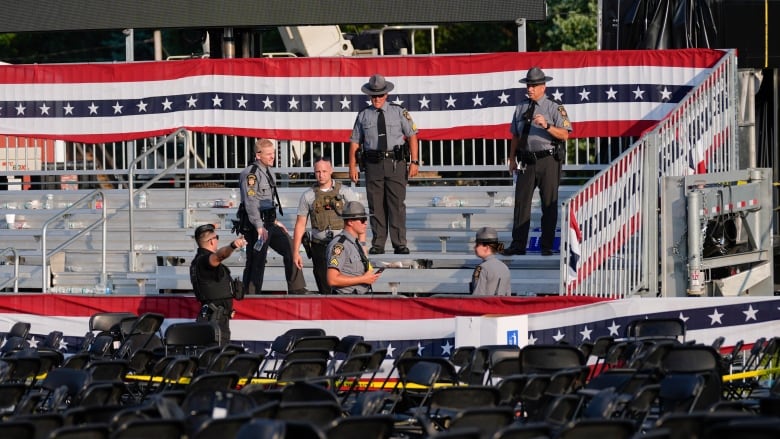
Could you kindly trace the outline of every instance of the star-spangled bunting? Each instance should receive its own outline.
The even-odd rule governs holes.
[[[187,127],[200,131],[318,141],[344,141],[348,138],[357,112],[369,103],[360,89],[370,75],[381,71],[395,85],[388,102],[407,108],[418,126],[420,139],[508,138],[513,109],[525,96],[525,86],[518,82],[532,66],[540,65],[553,80],[547,84],[547,95],[565,105],[574,126],[572,137],[637,135],[662,118],[705,76],[701,73],[722,58],[723,52],[701,49],[669,51],[633,51],[534,53],[506,53],[453,56],[322,58],[213,59],[130,63],[126,64],[0,65],[0,133],[89,142],[136,139]]]

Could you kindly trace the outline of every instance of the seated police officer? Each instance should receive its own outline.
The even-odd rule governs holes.
[[[230,340],[229,320],[233,315],[233,297],[230,270],[221,262],[230,256],[235,250],[245,246],[246,242],[243,237],[238,237],[228,245],[218,248],[219,237],[216,233],[214,225],[206,224],[196,228],[194,236],[198,246],[196,254],[192,261],[190,268],[190,275],[194,293],[196,297],[201,303],[201,310],[196,321],[208,321],[214,324],[220,346],[228,344]]]
[[[496,230],[490,227],[482,227],[476,232],[474,253],[484,261],[474,269],[470,286],[470,290],[473,295],[511,295],[511,274],[509,268],[495,256],[503,250],[503,244],[498,239],[498,235]]]
[[[363,205],[356,201],[350,201],[344,207],[341,215],[344,222],[343,232],[331,241],[327,249],[328,261],[327,280],[334,294],[365,294],[371,291],[371,285],[380,277],[379,273],[373,272],[361,245],[357,240],[358,236],[365,234],[367,226],[368,216]]]

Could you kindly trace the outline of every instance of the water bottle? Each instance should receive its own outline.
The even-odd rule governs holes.
[[[253,247],[254,251],[260,252],[262,249],[264,244],[264,240],[262,236],[258,236],[258,238],[256,242]]]
[[[147,208],[147,195],[146,191],[141,191],[138,195],[138,207],[139,209],[143,209]]]

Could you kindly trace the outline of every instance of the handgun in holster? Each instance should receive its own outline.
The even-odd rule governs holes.
[[[356,162],[360,171],[363,172],[365,171],[365,155],[363,151],[362,147],[356,150],[355,155]]]
[[[312,247],[311,234],[308,230],[303,234],[301,242],[306,254],[307,258],[310,259],[312,258]]]
[[[214,311],[213,310],[208,304],[203,304],[200,310],[199,316],[200,318],[205,320],[209,320]]]

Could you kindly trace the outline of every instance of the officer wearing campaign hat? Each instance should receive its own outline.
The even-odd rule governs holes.
[[[512,137],[508,160],[510,173],[516,173],[515,199],[513,217],[512,241],[510,246],[503,251],[503,255],[525,255],[530,227],[532,198],[535,188],[539,188],[542,209],[540,246],[543,257],[552,255],[556,227],[558,223],[558,193],[562,164],[565,153],[565,143],[572,129],[567,113],[562,103],[548,98],[545,93],[547,83],[553,79],[545,74],[539,67],[532,67],[520,81],[527,85],[527,97],[516,106],[510,127]]]
[[[361,88],[362,92],[369,96],[370,104],[359,112],[355,121],[350,139],[349,168],[350,179],[357,184],[360,170],[364,171],[365,182],[368,205],[371,214],[372,244],[369,254],[381,254],[385,252],[385,245],[389,235],[395,254],[408,254],[406,234],[406,208],[405,203],[408,178],[417,176],[420,163],[417,136],[417,129],[408,111],[399,104],[388,102],[388,93],[394,89],[394,84],[380,74],[373,74]],[[360,149],[360,164],[356,156]]]
[[[351,201],[345,204],[342,210],[341,216],[344,221],[344,227],[342,233],[334,238],[330,243],[326,251],[328,261],[327,280],[333,294],[365,294],[371,291],[371,286],[381,275],[373,272],[369,261],[357,239],[360,235],[365,234],[369,216],[361,202]]]
[[[490,227],[483,227],[476,232],[474,253],[484,261],[474,269],[470,286],[470,290],[473,295],[511,295],[511,275],[508,267],[495,256],[503,250],[503,245],[499,240],[497,231]]]

